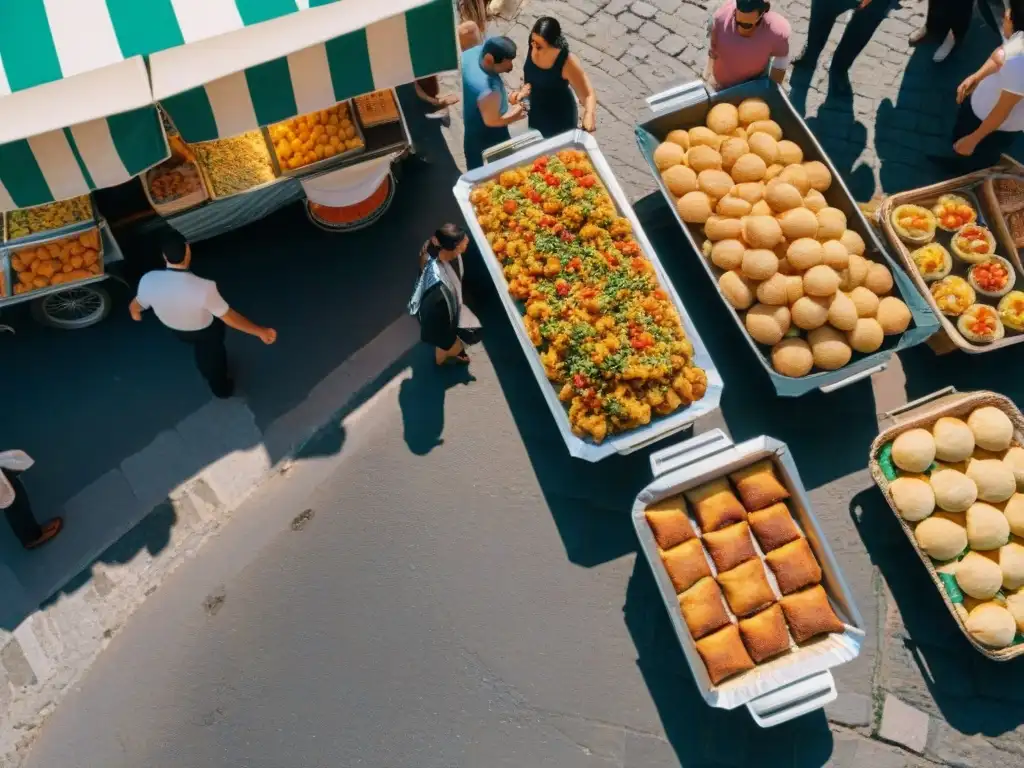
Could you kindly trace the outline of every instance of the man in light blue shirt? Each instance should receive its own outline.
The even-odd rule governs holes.
[[[482,152],[486,149],[510,138],[508,124],[526,118],[526,112],[521,104],[509,105],[506,90],[500,75],[512,70],[517,52],[516,44],[507,37],[494,37],[486,40],[483,44],[464,51],[461,58],[463,80],[464,138],[464,150],[468,171],[483,166]]]

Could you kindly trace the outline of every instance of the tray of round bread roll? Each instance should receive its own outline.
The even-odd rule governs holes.
[[[1024,416],[1008,397],[989,391],[961,393],[949,386],[884,415],[893,423],[874,440],[868,457],[871,474],[924,565],[954,620],[974,647],[989,658],[1002,662],[1024,654],[1024,431]]]
[[[650,457],[654,480],[637,496],[632,515],[640,546],[651,568],[675,632],[706,704],[729,710],[745,704],[758,726],[771,727],[822,707],[838,696],[831,669],[858,656],[865,636],[863,619],[814,514],[787,445],[765,435],[736,445],[718,428],[657,452]]]

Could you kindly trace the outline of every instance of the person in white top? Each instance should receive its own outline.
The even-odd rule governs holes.
[[[159,320],[181,339],[193,347],[196,365],[208,383],[214,395],[220,398],[230,398],[235,388],[228,369],[225,342],[225,325],[257,337],[267,345],[275,343],[277,335],[275,329],[258,326],[231,308],[220,294],[214,282],[197,276],[190,272],[191,250],[184,237],[169,227],[160,240],[167,268],[146,273],[140,281],[137,295],[129,307],[132,318],[141,322],[143,311],[151,308]]]
[[[33,465],[33,459],[21,450],[0,451],[0,507],[3,511],[12,530],[24,548],[30,550],[38,547],[54,538],[63,528],[63,518],[55,517],[40,526],[34,516],[26,490],[18,476]]]
[[[954,128],[954,150],[959,157],[959,170],[974,170],[997,164],[1002,153],[1008,150],[1024,127],[1024,6],[1024,0],[1010,0],[1003,22],[1003,31],[1007,41],[998,48],[980,69],[962,82],[957,91],[957,100],[960,105]]]

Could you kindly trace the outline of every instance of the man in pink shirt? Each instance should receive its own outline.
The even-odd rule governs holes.
[[[764,0],[728,0],[714,13],[709,26],[709,58],[704,79],[718,90],[764,75],[770,67],[770,77],[781,85],[789,62],[789,50],[790,26],[784,17],[770,9],[770,4]]]

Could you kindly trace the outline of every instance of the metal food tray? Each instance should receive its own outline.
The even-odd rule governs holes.
[[[782,396],[800,396],[814,389],[829,393],[884,370],[895,351],[921,343],[935,332],[939,323],[911,282],[884,249],[831,161],[779,86],[767,78],[762,78],[710,94],[703,81],[692,81],[647,98],[650,117],[636,127],[637,142],[668,205],[738,328],[771,380],[777,393]],[[751,338],[740,315],[725,298],[718,286],[719,269],[704,257],[694,231],[681,218],[653,160],[653,153],[660,142],[671,130],[704,125],[710,107],[723,102],[736,104],[753,96],[768,102],[774,120],[781,126],[785,136],[801,147],[805,160],[818,160],[824,163],[832,175],[833,183],[824,195],[829,205],[843,211],[847,218],[847,226],[862,237],[867,247],[866,256],[889,267],[893,275],[896,295],[903,299],[912,313],[913,324],[893,344],[887,336],[885,347],[869,355],[855,353],[850,363],[836,371],[813,373],[801,378],[787,377],[773,370],[767,350]]]
[[[927,428],[943,416],[957,417],[965,420],[969,413],[979,407],[993,406],[1004,412],[1014,425],[1013,445],[1024,445],[1024,415],[1009,398],[991,391],[960,393],[953,387],[949,386],[906,404],[883,415],[880,420],[891,422],[891,426],[881,432],[871,445],[869,455],[869,471],[912,546],[922,562],[960,630],[975,649],[987,657],[996,661],[1008,661],[1024,654],[1024,641],[1001,649],[988,648],[973,638],[964,625],[966,610],[961,603],[954,603],[947,592],[932,559],[918,546],[913,529],[899,513],[889,491],[890,482],[883,472],[878,460],[882,448],[903,432],[918,427]],[[975,603],[986,602],[965,597]]]
[[[838,696],[830,669],[858,657],[866,634],[864,622],[851,591],[812,510],[811,504],[787,445],[764,435],[736,445],[720,430],[716,429],[656,452],[649,457],[654,480],[638,494],[631,513],[640,546],[650,566],[673,627],[700,692],[708,706],[730,710],[745,704],[757,725],[768,728],[821,708]],[[770,457],[777,475],[791,494],[786,503],[821,567],[822,584],[835,611],[846,626],[845,632],[820,637],[714,686],[679,609],[678,598],[645,515],[647,506],[751,465]],[[774,575],[766,568],[766,576],[778,596]]]
[[[51,237],[39,242],[20,242],[13,245],[5,245],[0,251],[0,271],[3,275],[7,292],[0,300],[0,306],[7,306],[37,299],[50,294],[59,293],[69,289],[102,281],[109,277],[105,267],[112,263],[123,260],[123,255],[111,233],[106,219],[101,219],[96,223],[100,236],[100,256],[104,269],[100,274],[63,284],[36,289],[17,295],[13,295],[13,279],[14,271],[10,265],[11,249],[17,250],[28,245],[33,246],[68,236],[67,234]]]
[[[536,133],[516,138],[492,148],[485,156],[501,158],[479,169],[463,174],[453,190],[471,234],[478,247],[532,371],[571,455],[594,463],[613,454],[628,454],[686,428],[700,417],[719,409],[723,385],[722,379],[697,331],[696,327],[687,313],[626,197],[592,135],[580,130],[574,130],[542,141]],[[708,379],[707,390],[702,399],[667,416],[654,418],[649,425],[611,435],[600,444],[575,436],[570,427],[567,410],[559,400],[557,390],[547,378],[538,353],[529,338],[519,308],[509,293],[500,260],[496,257],[479,224],[469,197],[474,187],[499,175],[502,171],[530,163],[539,156],[558,152],[564,149],[582,150],[587,153],[595,170],[622,216],[628,219],[633,229],[633,236],[652,265],[660,285],[667,293],[680,318],[684,331],[694,350],[694,363],[705,371]]]
[[[91,217],[57,228],[43,231],[10,240],[6,239],[10,228],[9,221],[10,211],[3,213],[3,232],[5,245],[16,247],[34,243],[41,243],[45,241],[78,233],[97,226],[99,221],[97,210],[95,202],[89,193],[89,200],[92,213]]]
[[[301,177],[319,174],[331,169],[356,155],[366,152],[366,141],[360,121],[357,116],[355,106],[350,99],[344,102],[348,107],[351,121],[362,143],[361,147],[349,150],[295,169],[285,169],[281,168],[274,144],[269,135],[269,127],[260,128],[268,147],[275,172],[279,177]]]
[[[193,164],[183,160],[181,165],[194,165],[200,182],[200,190],[172,199],[161,202],[156,200],[150,191],[151,176],[159,166],[148,169],[143,176],[143,189],[147,199],[154,211],[162,216],[169,216],[189,210],[208,201],[213,197],[207,185],[206,176],[201,168],[201,164],[197,162]]]
[[[248,188],[224,195],[219,195],[215,192],[215,188],[210,170],[196,153],[196,166],[199,170],[201,179],[209,195],[209,202],[227,200],[272,186],[280,180],[280,171],[276,161],[276,153],[268,143],[268,135],[262,133],[269,156],[271,170],[275,174],[275,178]],[[197,144],[213,143],[212,142],[197,142]],[[266,129],[260,129],[262,132]]]
[[[979,224],[990,228],[1001,246],[1006,258],[1016,270],[1018,283],[1013,290],[1024,290],[1024,270],[998,207],[992,212],[992,201],[985,196],[979,197],[976,191],[991,174],[992,169],[980,171],[937,184],[893,195],[884,200],[878,212],[879,223],[889,242],[901,258],[917,289],[939,320],[945,335],[944,344],[934,344],[939,352],[951,351],[950,344],[968,353],[977,354],[1015,344],[1024,341],[1024,333],[1007,328],[1005,338],[986,344],[977,344],[966,339],[956,326],[956,318],[950,318],[941,312],[931,293],[929,284],[921,275],[911,256],[911,248],[900,239],[891,223],[891,216],[897,207],[907,204],[917,204],[930,209],[941,195],[956,194],[970,198],[977,209]],[[939,242],[950,251],[954,264],[951,274],[966,278],[967,268],[952,252],[949,246],[952,234],[937,228],[936,236],[932,242]],[[975,301],[994,307],[998,305],[1000,299],[994,299],[978,293]],[[996,219],[1001,226],[990,226],[991,219]]]

